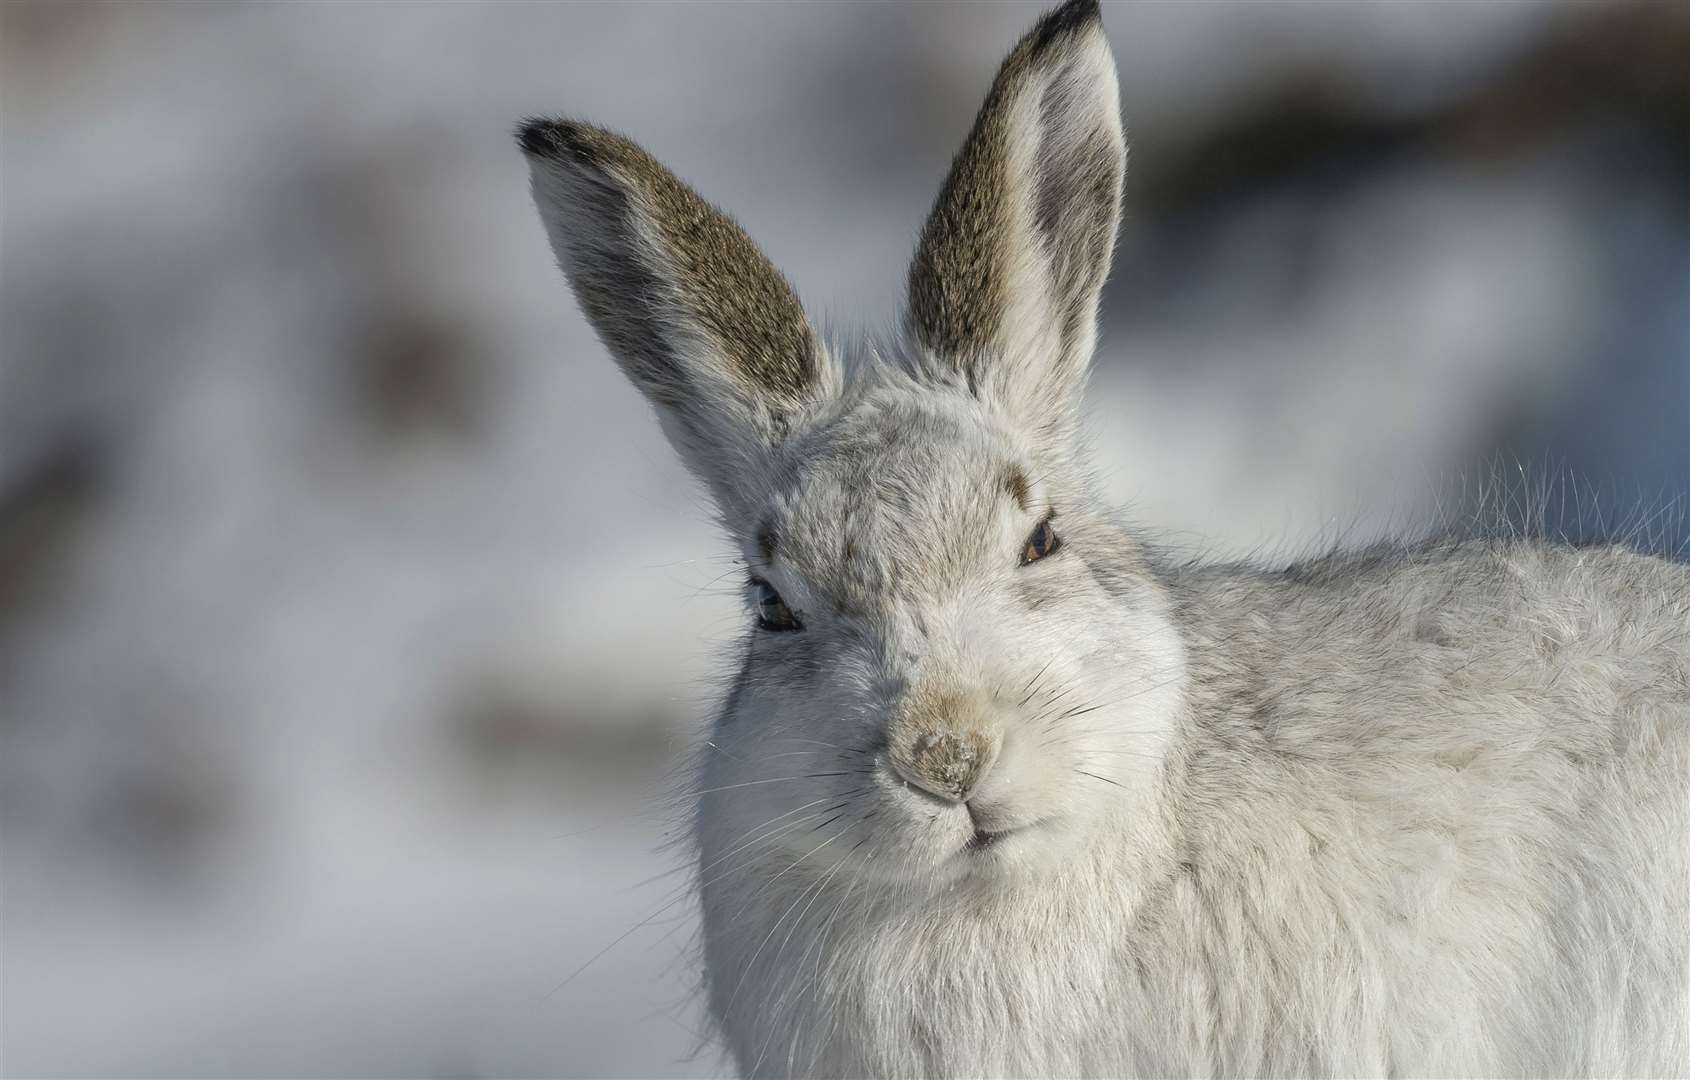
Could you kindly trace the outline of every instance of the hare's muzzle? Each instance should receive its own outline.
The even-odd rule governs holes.
[[[977,710],[953,699],[934,703],[934,707],[906,710],[890,737],[888,759],[898,776],[909,784],[946,801],[956,803],[966,802],[995,762],[1000,740],[985,727]]]

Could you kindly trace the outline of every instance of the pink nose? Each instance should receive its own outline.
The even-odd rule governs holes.
[[[919,734],[890,755],[893,766],[904,780],[938,797],[955,802],[965,801],[983,778],[994,762],[996,747],[984,733],[970,731],[942,731]]]

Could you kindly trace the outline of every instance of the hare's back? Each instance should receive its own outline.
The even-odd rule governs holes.
[[[1401,695],[1436,718],[1443,709],[1520,715],[1543,723],[1609,727],[1619,750],[1631,735],[1625,724],[1676,719],[1683,727],[1690,704],[1690,566],[1619,547],[1584,547],[1513,539],[1433,542],[1418,548],[1382,548],[1299,563],[1276,575],[1203,574],[1192,608],[1200,638],[1242,637],[1243,660],[1296,681],[1317,674],[1371,702]],[[1670,738],[1670,731],[1658,730],[1649,739]]]
[[[1615,549],[1581,549],[1517,541],[1474,541],[1318,560],[1272,575],[1213,569],[1175,580],[1176,612],[1190,647],[1192,749],[1185,761],[1185,789],[1207,809],[1186,826],[1214,867],[1264,866],[1259,879],[1228,872],[1241,906],[1293,886],[1305,909],[1314,897],[1348,897],[1333,918],[1367,940],[1403,1031],[1451,1030],[1469,1019],[1497,1040],[1495,1058],[1443,1061],[1425,1045],[1427,1071],[1675,1073],[1690,1059],[1690,773],[1690,567]],[[1428,950],[1468,988],[1423,986]],[[1316,980],[1282,989],[1314,1011],[1324,1000]],[[1409,954],[1393,952],[1407,914],[1422,927]],[[1354,902],[1365,897],[1391,898],[1376,910]],[[1286,955],[1287,972],[1307,957]]]
[[[1599,763],[1682,764],[1690,746],[1690,566],[1617,547],[1579,547],[1517,540],[1467,543],[1406,566],[1402,581],[1383,580],[1376,588],[1403,596],[1411,638],[1423,647],[1420,657],[1442,694],[1536,719],[1547,746]]]

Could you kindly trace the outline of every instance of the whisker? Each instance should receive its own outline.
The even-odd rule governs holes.
[[[837,796],[830,795],[820,797],[766,821],[749,829],[734,841],[736,845],[724,854],[699,867],[697,872],[701,876],[723,860],[776,833],[783,831],[784,827],[776,828],[772,832],[761,832],[778,822],[818,804],[828,801]],[[812,819],[827,811],[819,811],[791,824],[795,825]],[[761,834],[747,839],[753,833]]]
[[[791,736],[780,736],[772,741],[785,742],[806,742],[842,750],[851,750],[852,748],[843,747],[838,744],[821,740],[802,738]]]
[[[860,787],[846,792],[825,795],[804,804],[750,829],[738,839],[742,840],[749,834],[806,809],[831,799],[842,799],[849,800],[869,792],[868,788]],[[752,843],[757,842],[755,838],[737,846],[722,856],[700,869],[701,874],[721,859],[733,854]],[[835,808],[828,808],[806,816],[802,821],[809,821],[829,812]],[[801,823],[794,821],[793,825]]]
[[[780,927],[804,899],[811,889],[826,883],[826,878],[822,877],[813,885],[804,889],[776,922],[747,962],[726,1005],[722,1011],[723,1016],[731,1014],[732,1006],[746,979],[751,973],[760,954]],[[820,850],[845,834],[839,833],[822,842],[789,865],[766,884],[771,885]]]
[[[1052,657],[1029,682],[1025,688],[1026,694],[1017,707],[1024,707],[1036,694],[1036,685],[1053,663],[1056,657]]]
[[[787,777],[755,780],[717,787],[704,789],[689,793],[694,796],[698,796],[759,785],[786,782],[794,782],[809,779],[836,777],[850,775],[849,771],[834,771]]]
[[[780,957],[810,909],[826,890],[827,885],[849,859],[849,852],[828,871],[821,878],[813,895],[794,920],[771,962],[771,967],[778,967]],[[770,1041],[779,1029],[779,1024],[771,1017],[768,1034],[748,1075],[756,1076]],[[798,998],[794,997],[791,1009],[796,1011]],[[803,957],[798,959],[801,966]]]
[[[1125,786],[1116,781],[1100,775],[1085,770],[1077,769],[1075,771],[1082,775],[1094,778],[1125,790]]]

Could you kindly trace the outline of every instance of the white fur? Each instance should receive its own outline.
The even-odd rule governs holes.
[[[714,284],[671,258],[619,177],[533,129],[537,197],[563,264],[613,349],[658,406],[679,450],[710,486],[751,573],[753,602],[776,590],[803,629],[747,631],[738,676],[701,759],[694,806],[706,989],[712,1014],[744,1074],[841,1076],[1690,1075],[1690,567],[1614,547],[1581,549],[1522,538],[1429,541],[1277,568],[1190,566],[1150,550],[1096,505],[1072,439],[1124,160],[1107,42],[1082,0],[1030,34],[999,78],[1007,149],[968,164],[972,207],[1010,199],[1007,226],[925,262],[927,305],[896,354],[818,348],[810,386],[776,395],[699,327]],[[948,732],[986,767],[963,804],[910,781],[909,748],[941,747]],[[1085,184],[1041,188],[1030,174],[1052,159],[1091,167]],[[1023,565],[1030,534],[1052,509],[1061,549]],[[1033,205],[1041,190],[1088,202],[1054,222]],[[983,268],[1005,268],[1009,290],[966,292]],[[1006,318],[949,317],[988,294]],[[654,282],[645,295],[606,296],[603,281]],[[945,334],[995,333],[950,355]],[[651,324],[660,342],[630,340],[628,327]],[[956,219],[936,210],[925,244]]]
[[[1434,546],[1381,560],[1332,561],[1318,585],[1237,568],[1150,567],[1118,597],[1075,579],[1044,582],[1057,599],[1030,611],[989,564],[952,605],[928,596],[920,646],[829,643],[824,661],[799,678],[769,653],[790,643],[752,640],[744,676],[703,760],[698,826],[710,1003],[744,1072],[759,1075],[1687,1075],[1690,1054],[1690,571],[1618,549],[1575,550],[1510,540]],[[886,684],[937,677],[1003,692],[1002,791],[1005,818],[1042,824],[986,853],[968,852],[965,815],[909,789],[869,749],[891,706]],[[1051,709],[1017,695],[1043,670],[1048,695],[1105,707],[1040,733]],[[1122,541],[1075,509],[1067,517],[1067,556]],[[920,488],[939,505],[980,457],[962,447]],[[894,515],[907,545],[944,544],[944,535]]]

